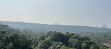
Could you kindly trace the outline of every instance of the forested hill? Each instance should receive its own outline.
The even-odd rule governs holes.
[[[102,44],[97,44],[91,40],[89,38],[85,36],[81,36],[78,34],[71,33],[67,32],[63,34],[64,33],[54,31],[54,32],[52,31],[48,32],[45,34],[33,34],[20,32],[18,29],[18,31],[14,29],[9,27],[10,26],[0,24],[0,49],[109,49],[110,47],[105,46]],[[32,36],[35,35],[37,36]]]
[[[11,27],[15,29],[26,30],[38,32],[45,32],[52,31],[65,32],[72,32],[76,33],[80,32],[78,33],[83,32],[107,32],[105,31],[110,32],[111,32],[111,29],[107,28],[100,28],[96,27],[84,26],[80,26],[66,25],[50,25],[46,24],[32,23],[18,22],[14,22],[4,21],[0,21],[1,24],[9,25]]]

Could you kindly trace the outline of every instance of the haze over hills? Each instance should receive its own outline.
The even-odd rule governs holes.
[[[67,25],[51,25],[45,24],[33,23],[19,22],[3,21],[0,21],[1,24],[9,25],[11,27],[15,29],[19,29],[23,31],[24,30],[38,32],[45,32],[52,31],[65,32],[69,32],[76,33],[80,32],[78,33],[83,32],[107,32],[105,31],[110,32],[111,32],[111,29],[109,28],[103,28],[95,27],[85,26],[81,26]]]

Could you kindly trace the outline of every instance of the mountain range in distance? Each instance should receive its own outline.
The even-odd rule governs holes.
[[[7,25],[11,27],[11,28],[18,29],[22,31],[24,30],[36,32],[41,32],[45,33],[51,31],[65,32],[79,33],[82,32],[111,32],[111,29],[109,28],[103,28],[95,27],[87,26],[83,26],[69,25],[51,25],[45,24],[33,23],[19,22],[5,21],[0,21],[1,24]]]

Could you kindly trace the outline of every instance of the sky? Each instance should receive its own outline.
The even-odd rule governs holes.
[[[0,0],[0,21],[12,21],[27,22],[34,23],[49,24],[59,23],[65,25],[74,25],[89,26],[95,26],[95,27],[97,26],[106,25],[111,28],[111,0]]]

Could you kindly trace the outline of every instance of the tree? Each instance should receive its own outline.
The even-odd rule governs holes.
[[[82,43],[82,49],[89,49],[89,47],[86,43]]]
[[[13,48],[11,49],[31,49],[31,44],[32,46],[31,41],[30,39],[29,39],[24,35],[18,33],[14,33],[8,37],[11,37],[9,38],[10,40],[9,41],[13,44]]]
[[[74,35],[70,37],[69,40],[69,45],[72,49],[73,48],[81,49],[81,45],[82,43],[80,39],[82,38],[78,35]]]
[[[64,45],[62,45],[60,49],[76,49],[74,48],[67,47]]]
[[[48,48],[51,49],[60,49],[60,47],[64,44],[60,42],[53,42],[53,44]]]

